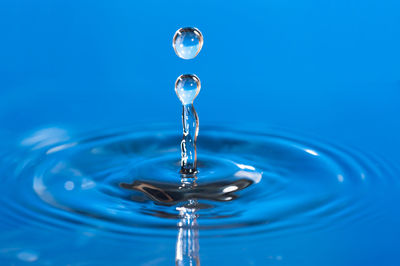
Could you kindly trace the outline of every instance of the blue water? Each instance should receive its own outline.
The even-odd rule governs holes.
[[[0,118],[1,154],[0,261],[2,265],[174,265],[177,253],[183,214],[195,208],[195,228],[188,229],[198,233],[199,260],[205,265],[399,265],[398,249],[400,232],[399,150],[400,42],[400,3],[396,1],[338,1],[332,2],[309,1],[185,2],[76,1],[60,2],[3,1],[0,5]],[[197,184],[190,198],[180,190],[179,169],[181,130],[181,105],[174,92],[174,80],[182,73],[196,73],[202,80],[202,90],[195,103],[200,119]],[[195,60],[185,61],[178,58],[171,47],[171,35],[182,26],[197,26],[204,35],[204,47]],[[184,205],[191,198],[198,200],[195,207]],[[138,190],[139,185],[154,186],[155,190]]]

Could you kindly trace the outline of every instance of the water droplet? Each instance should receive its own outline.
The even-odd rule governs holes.
[[[183,105],[192,104],[194,100],[200,91],[201,85],[199,78],[195,75],[191,74],[186,74],[179,76],[175,84],[175,91],[178,97],[182,103]]]
[[[178,30],[175,34],[173,38],[173,47],[176,53],[180,58],[185,59],[191,59],[195,58],[202,48],[203,44],[203,36],[199,30],[195,28],[188,27],[186,28],[182,28]]]
[[[65,182],[64,187],[66,190],[70,190],[69,191],[74,189],[75,185],[72,181],[67,181],[68,182]]]

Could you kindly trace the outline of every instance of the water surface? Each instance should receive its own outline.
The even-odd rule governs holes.
[[[179,131],[169,126],[161,126],[82,133],[79,137],[66,138],[67,131],[49,127],[23,139],[13,153],[6,154],[2,161],[1,216],[0,225],[4,233],[1,238],[4,248],[0,250],[3,262],[10,263],[35,262],[40,264],[105,265],[114,260],[125,266],[131,259],[133,264],[173,264],[184,233],[194,229],[197,237],[190,239],[200,247],[196,254],[205,265],[224,262],[258,265],[268,263],[316,265],[321,263],[325,265],[365,261],[360,257],[346,256],[343,248],[354,242],[363,250],[370,243],[359,240],[365,238],[390,240],[392,236],[376,236],[376,232],[383,232],[399,218],[392,213],[397,209],[391,204],[398,199],[398,172],[395,166],[376,156],[277,129],[253,130],[203,126],[198,141],[198,177],[192,180],[189,187],[181,182],[180,168]],[[323,259],[324,252],[343,255],[335,260],[327,261]],[[189,214],[196,223],[183,223]],[[305,252],[313,256],[303,261]],[[104,250],[100,256],[96,256],[98,250]]]

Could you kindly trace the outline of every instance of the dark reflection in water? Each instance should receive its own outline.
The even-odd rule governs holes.
[[[158,204],[169,205],[175,205],[179,203],[183,203],[181,207],[177,207],[176,210],[179,211],[178,234],[176,244],[176,252],[175,261],[176,265],[200,265],[199,244],[199,230],[197,220],[199,216],[196,211],[205,206],[198,203],[198,200],[225,201],[231,201],[239,197],[234,193],[252,185],[253,181],[248,179],[240,179],[232,181],[221,181],[202,184],[200,185],[196,183],[197,178],[195,174],[192,178],[182,178],[180,184],[164,183],[160,182],[135,180],[131,184],[123,183],[119,184],[122,188],[139,191],[143,193],[149,198]]]
[[[223,181],[201,184],[196,184],[196,178],[193,178],[193,181],[184,181],[180,184],[168,183],[163,183],[155,181],[148,181],[134,180],[131,184],[123,183],[119,184],[122,188],[134,190],[142,192],[149,198],[158,204],[169,205],[173,205],[191,200],[197,200],[199,199],[224,202],[222,201],[231,201],[239,197],[235,193],[251,185],[254,181],[247,179],[239,179],[232,181]],[[188,186],[187,182],[192,182],[192,184]],[[188,177],[184,180],[190,180]]]

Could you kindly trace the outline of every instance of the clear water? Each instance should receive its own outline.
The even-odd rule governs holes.
[[[183,135],[181,143],[181,170],[182,178],[195,178],[197,173],[197,154],[196,145],[199,129],[199,121],[197,113],[192,103],[199,93],[201,88],[201,83],[199,78],[193,74],[185,74],[180,76],[179,76],[175,83],[175,91],[177,96],[181,102],[183,107],[182,116]],[[177,55],[182,58],[187,59],[193,59],[201,50],[203,39],[202,35],[198,29],[194,28],[180,28],[175,34],[173,38],[173,46]]]
[[[299,238],[316,235],[326,241],[350,228],[353,234],[366,233],[362,225],[377,226],[387,214],[384,207],[399,190],[398,171],[385,161],[360,152],[276,130],[256,131],[204,126],[198,139],[198,171],[196,179],[181,181],[179,170],[180,163],[179,132],[175,128],[160,126],[146,129],[132,128],[119,131],[85,134],[81,137],[67,141],[54,137],[60,132],[49,130],[40,132],[23,140],[22,145],[15,153],[2,158],[2,173],[0,224],[2,228],[18,228],[0,236],[1,243],[8,243],[8,248],[0,250],[2,261],[11,263],[34,262],[39,264],[104,265],[116,259],[122,264],[145,265],[174,264],[187,265],[187,261],[211,264],[238,258],[238,264],[277,262],[290,264],[297,251],[290,249],[302,242],[284,244],[286,239],[295,235]],[[280,246],[281,252],[273,253]]]
[[[183,129],[183,135],[181,143],[181,173],[185,175],[186,174],[191,174],[197,172],[197,152],[196,143],[198,135],[199,129],[199,120],[195,109],[193,104],[183,105],[182,119]]]
[[[202,48],[203,44],[203,35],[197,28],[187,27],[185,28],[180,28],[175,34],[173,38],[173,47],[175,51],[176,55],[183,59],[192,59],[196,57]]]
[[[201,84],[200,80],[196,75],[192,74],[186,74],[179,76],[175,84],[175,91],[183,106],[184,105],[192,104],[194,100],[197,96],[199,93],[201,88]]]
[[[398,166],[400,162],[399,122],[400,0],[272,1],[231,1],[227,3],[212,1],[80,1],[3,1],[0,5],[1,40],[0,45],[0,181],[0,265],[168,265],[200,262],[204,265],[302,265],[309,266],[400,265],[400,202]],[[202,121],[198,141],[198,178],[181,182],[179,142],[182,138],[179,103],[173,91],[173,79],[183,73],[197,73],[203,82],[202,97],[194,103]],[[198,26],[206,36],[207,48],[194,60],[180,60],[171,48],[171,33],[182,24]],[[270,125],[290,129],[296,132],[267,127]],[[172,126],[159,126],[160,121]],[[190,189],[194,194],[181,193]]]
[[[191,174],[196,172],[197,165],[196,142],[199,130],[199,121],[198,116],[194,107],[193,102],[200,90],[201,86],[200,81],[197,76],[190,74],[180,75],[177,80],[175,84],[175,91],[178,97],[182,103],[182,116],[183,136],[181,144],[181,174]]]

